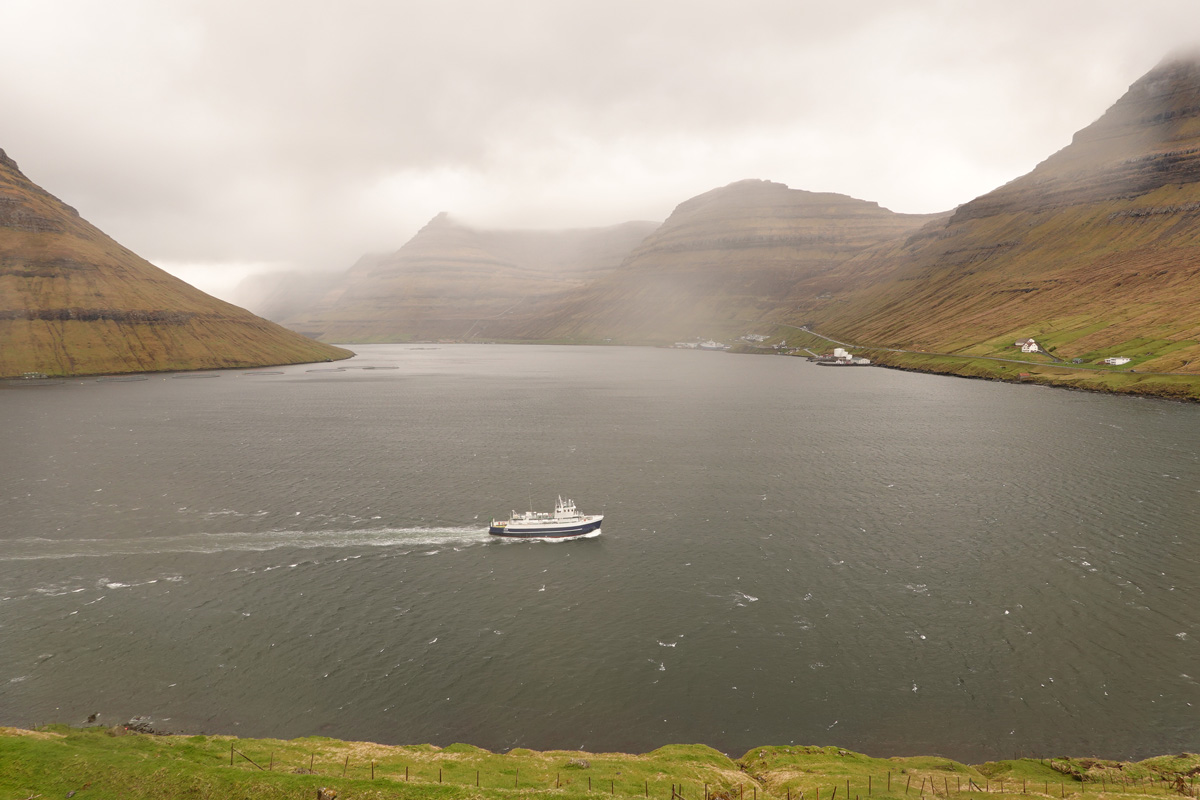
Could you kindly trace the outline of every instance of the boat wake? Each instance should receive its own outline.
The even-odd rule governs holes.
[[[602,532],[601,528],[584,534],[569,536],[547,537],[532,537],[528,536],[514,537],[499,536],[489,535],[488,537],[493,543],[500,544],[512,544],[533,542],[554,543],[560,543],[573,541],[577,541],[583,539],[593,539],[599,537]]]
[[[0,561],[85,558],[170,553],[188,553],[211,554],[234,551],[255,552],[284,548],[427,547],[457,547],[484,544],[491,539],[485,527],[449,527],[435,528],[416,527],[356,530],[236,532],[232,533],[204,533],[121,539],[74,539],[60,540],[31,537],[5,541]]]

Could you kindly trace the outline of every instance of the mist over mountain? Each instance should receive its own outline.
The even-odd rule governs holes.
[[[763,180],[743,180],[682,202],[660,228],[640,244],[618,269],[552,307],[543,304],[531,313],[516,315],[502,333],[508,337],[655,342],[710,335],[742,326],[779,320],[791,310],[789,296],[796,283],[828,271],[864,250],[906,236],[939,215],[897,214],[870,202],[832,193],[814,193]]]
[[[395,254],[367,256],[337,280],[278,283],[274,296],[289,326],[329,341],[378,341],[429,338],[654,343],[764,329],[773,323],[814,324],[825,333],[864,344],[965,355],[1003,355],[1016,339],[1035,337],[1064,359],[1130,355],[1146,370],[1196,372],[1200,343],[1200,59],[1191,56],[1169,58],[1135,83],[1107,112],[1026,175],[943,214],[907,215],[840,194],[807,192],[769,181],[745,179],[682,202],[662,225],[639,223],[587,231],[481,231],[440,215]]]
[[[1076,134],[1071,144],[1045,160],[1030,173],[958,208],[948,219],[932,223],[899,247],[868,253],[842,266],[825,286],[799,287],[795,317],[816,321],[827,333],[894,347],[981,355],[1011,345],[1013,339],[1032,335],[1054,346],[1059,356],[1088,358],[1107,353],[1152,356],[1139,369],[1197,372],[1200,340],[1200,58],[1170,58],[1140,79],[1098,120]]]
[[[631,222],[603,228],[551,231],[505,231],[483,230],[467,226],[442,213],[429,222],[417,235],[393,254],[364,256],[352,268],[330,283],[309,306],[280,319],[291,328],[328,341],[351,342],[481,338],[493,335],[492,323],[522,311],[539,301],[587,286],[615,268],[657,224],[650,222]]]
[[[350,352],[311,340],[208,295],[161,270],[125,248],[82,219],[75,210],[30,181],[10,158],[0,149],[0,377],[38,371],[52,376],[270,365],[348,358]]]

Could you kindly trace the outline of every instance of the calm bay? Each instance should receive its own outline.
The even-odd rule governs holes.
[[[939,754],[972,762],[1018,755],[1139,757],[1200,747],[1200,406],[861,368],[822,368],[798,359],[656,349],[407,344],[360,346],[357,358],[339,364],[0,387],[0,724],[80,723],[94,711],[109,725],[143,714],[164,730],[289,738],[312,734],[371,741],[643,752],[673,742],[703,742],[735,756],[761,744],[834,744],[875,755]],[[488,519],[526,508],[550,509],[559,493],[605,519],[601,537],[560,543],[503,541],[486,535]]]

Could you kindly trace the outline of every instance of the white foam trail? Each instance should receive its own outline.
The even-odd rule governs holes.
[[[212,554],[231,551],[267,551],[280,548],[423,547],[446,545],[463,546],[487,543],[490,538],[486,528],[468,527],[446,527],[442,528],[388,528],[369,530],[286,531],[184,534],[177,536],[144,537],[133,539],[75,539],[59,540],[30,537],[5,541],[0,561],[83,558],[123,555],[149,555],[163,553],[189,553]]]
[[[597,530],[584,534],[572,536],[556,537],[546,537],[488,536],[495,542],[508,544],[517,543],[539,542],[556,544],[584,539],[591,539],[600,536],[602,531],[598,529]]]

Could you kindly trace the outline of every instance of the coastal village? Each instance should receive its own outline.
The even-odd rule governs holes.
[[[1041,353],[1048,356],[1056,361],[1062,361],[1040,345],[1032,337],[1015,341],[1014,346],[1020,348],[1022,353]],[[1111,366],[1120,366],[1131,362],[1132,358],[1128,356],[1111,356],[1101,359],[1096,363]],[[1070,363],[1075,364],[1080,364],[1084,363],[1084,359],[1076,358]]]
[[[736,347],[740,350],[748,349],[753,352],[771,351],[783,355],[805,356],[808,361],[824,366],[872,366],[872,359],[852,353],[844,346],[837,346],[830,352],[817,353],[807,348],[789,349],[786,339],[773,344],[766,344],[771,337],[760,334],[745,334],[738,338]],[[1064,364],[1068,363],[1031,337],[1017,339],[1013,344],[1022,354],[1043,356],[1053,362]],[[735,346],[699,337],[692,341],[675,342],[672,347],[680,349],[693,349],[713,351],[731,351]],[[1122,366],[1131,362],[1133,357],[1118,355],[1095,360],[1090,363],[1100,366]],[[1075,358],[1069,362],[1073,365],[1083,365],[1086,359]]]

